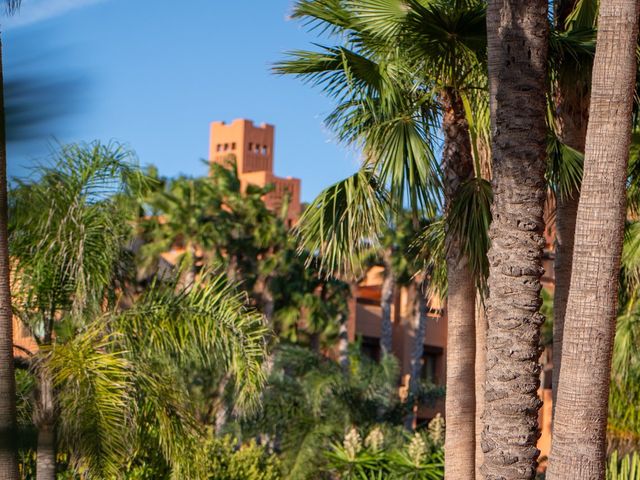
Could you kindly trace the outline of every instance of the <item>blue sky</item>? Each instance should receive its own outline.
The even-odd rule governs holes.
[[[323,119],[333,105],[320,91],[291,78],[271,75],[268,68],[287,50],[307,47],[317,38],[298,22],[287,20],[293,0],[191,0],[180,2],[164,0],[24,0],[18,17],[2,20],[6,78],[18,72],[49,79],[62,78],[80,78],[82,87],[75,95],[75,112],[51,126],[47,139],[11,147],[9,151],[9,176],[24,176],[27,167],[45,156],[54,142],[119,140],[134,149],[143,165],[153,163],[168,177],[179,174],[200,175],[207,171],[201,160],[207,156],[209,121],[243,117],[276,125],[275,174],[301,177],[303,200],[309,201],[323,188],[357,170],[358,153],[335,142],[332,135],[323,125]]]

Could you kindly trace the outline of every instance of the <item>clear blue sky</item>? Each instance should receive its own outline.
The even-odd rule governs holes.
[[[45,155],[53,138],[62,142],[116,139],[136,150],[141,164],[156,164],[164,175],[203,175],[207,170],[200,160],[207,157],[209,121],[243,117],[276,125],[275,174],[301,177],[303,201],[309,201],[323,188],[355,171],[358,160],[357,153],[336,143],[323,125],[324,118],[333,105],[320,91],[291,78],[273,76],[269,67],[286,50],[309,47],[317,38],[298,22],[287,20],[293,0],[184,0],[24,0],[19,16],[3,21],[6,77],[21,71],[44,78],[82,78],[80,94],[76,92],[75,113],[50,126],[50,139],[12,147],[9,152],[9,175],[24,175],[28,166]]]

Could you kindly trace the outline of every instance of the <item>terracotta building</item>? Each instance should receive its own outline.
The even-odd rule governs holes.
[[[210,137],[209,156],[210,162],[224,164],[232,154],[235,158],[239,177],[244,189],[249,184],[261,186],[273,184],[275,189],[265,196],[265,204],[274,211],[280,210],[287,195],[289,203],[287,221],[289,227],[296,223],[301,213],[300,192],[300,179],[288,177],[282,178],[273,174],[274,150],[274,126],[268,124],[254,125],[251,120],[237,119],[229,123],[215,121],[210,124]],[[381,310],[380,301],[384,271],[383,267],[378,266],[370,269],[354,290],[347,327],[350,342],[359,339],[364,353],[375,359],[380,357]],[[424,341],[424,353],[422,359],[422,377],[439,386],[445,386],[447,337],[446,301],[438,299],[431,299],[428,306],[428,322]],[[392,307],[393,337],[393,351],[399,361],[401,374],[401,392],[407,388],[410,369],[411,355],[416,328],[413,310],[413,300],[416,292],[409,287],[398,287]],[[551,350],[548,346],[540,359],[543,366],[540,394],[545,403],[540,412],[541,437],[538,443],[542,459],[549,454],[551,418]],[[545,274],[542,280],[545,288],[552,294],[554,285],[553,265],[555,233],[552,216],[548,216],[549,227],[545,233],[546,243],[544,262]],[[26,330],[14,319],[14,343],[20,347],[13,350],[16,355],[24,355],[24,350],[35,351],[37,347]],[[417,423],[422,426],[438,413],[445,414],[443,398],[435,406],[418,408]],[[176,251],[170,251],[163,257],[169,266],[175,264]],[[548,211],[553,210],[553,205],[549,205]]]
[[[380,349],[381,321],[382,315],[380,303],[384,271],[383,266],[377,266],[370,269],[355,290],[353,303],[348,324],[348,331],[350,342],[360,338],[362,352],[376,360],[380,358]],[[417,292],[412,287],[398,287],[395,293],[391,313],[393,328],[393,352],[399,362],[401,376],[400,387],[401,394],[405,393],[408,385],[411,368],[411,357],[417,325],[414,314],[414,299]],[[447,322],[442,303],[439,299],[434,298],[429,301],[427,327],[423,341],[424,345],[421,374],[423,379],[430,381],[438,386],[445,386],[446,362]],[[418,426],[423,426],[438,413],[444,415],[444,399],[439,399],[434,406],[424,406],[418,409],[417,414]]]
[[[274,160],[274,126],[268,124],[254,125],[251,120],[243,119],[235,119],[230,124],[220,121],[215,121],[210,124],[210,134],[209,157],[210,161],[224,165],[231,155],[235,157],[238,173],[243,189],[250,184],[262,187],[273,184],[274,189],[263,198],[266,204],[272,211],[279,212],[287,195],[289,203],[287,217],[287,226],[292,226],[299,217],[301,212],[300,195],[300,179],[289,177],[283,178],[275,176],[273,172]]]
[[[274,183],[275,189],[265,197],[265,204],[276,212],[281,208],[285,195],[289,194],[288,225],[294,225],[301,213],[300,198],[300,179],[276,177],[273,173],[274,145],[274,126],[267,124],[256,126],[248,119],[237,119],[229,123],[215,121],[210,124],[210,136],[209,157],[211,162],[224,164],[230,155],[234,156],[243,188],[250,184],[261,186]],[[381,320],[380,295],[383,277],[383,267],[373,267],[357,286],[348,323],[349,338],[352,342],[359,338],[364,352],[374,358],[379,358],[379,343]],[[402,375],[401,389],[406,389],[410,370],[411,352],[414,340],[413,291],[408,288],[398,288],[392,309],[393,329],[393,350],[399,361]],[[433,300],[430,305],[422,367],[423,377],[443,386],[445,381],[446,323],[439,301]],[[439,412],[444,414],[444,401],[439,401],[434,408],[421,408],[418,412],[418,422],[427,421]]]

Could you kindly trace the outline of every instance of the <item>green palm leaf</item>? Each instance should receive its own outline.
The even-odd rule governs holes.
[[[325,189],[320,194],[304,212],[297,227],[301,248],[318,255],[320,262],[320,270],[326,273],[336,272],[349,277],[357,277],[361,273],[363,255],[378,243],[378,236],[385,224],[388,201],[387,195],[371,169],[364,168],[352,176]]]
[[[106,334],[104,322],[100,320],[88,326],[86,330],[64,344],[55,344],[50,351],[45,350],[43,356],[37,364],[43,375],[52,377],[60,413],[58,425],[58,437],[63,451],[69,452],[71,461],[77,471],[86,470],[96,477],[117,476],[122,466],[122,459],[128,456],[132,439],[134,416],[132,399],[131,364],[126,357],[126,352],[119,349],[117,336]]]
[[[234,406],[237,413],[249,411],[257,406],[259,395],[265,380],[262,368],[265,359],[268,331],[260,314],[246,307],[244,294],[237,293],[236,287],[228,282],[222,273],[204,272],[194,285],[176,293],[174,284],[162,285],[158,280],[133,307],[119,315],[118,328],[127,334],[134,349],[138,352],[150,351],[176,359],[179,365],[186,365],[192,362],[211,367],[220,367],[235,377],[234,390]]]

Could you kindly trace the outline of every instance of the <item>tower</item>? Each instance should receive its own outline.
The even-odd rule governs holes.
[[[264,199],[266,206],[276,213],[280,212],[285,196],[289,195],[289,205],[286,222],[288,226],[292,226],[297,220],[301,212],[300,199],[300,179],[288,177],[284,178],[275,176],[273,172],[274,144],[274,136],[275,126],[267,124],[255,125],[251,120],[243,119],[235,119],[229,124],[219,121],[211,122],[210,130],[209,160],[213,163],[224,164],[225,160],[231,155],[235,156],[238,174],[243,190],[250,184],[262,187],[270,184],[274,184],[274,190],[267,194]]]

